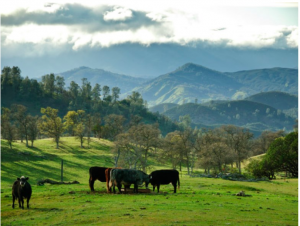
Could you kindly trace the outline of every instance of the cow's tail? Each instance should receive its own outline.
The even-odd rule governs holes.
[[[109,187],[110,189],[112,186],[112,181],[113,177],[112,179],[112,173],[114,170],[115,169],[111,169],[110,174]]]

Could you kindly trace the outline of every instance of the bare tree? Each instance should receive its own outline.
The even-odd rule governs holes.
[[[285,136],[284,135],[284,131],[282,130],[280,130],[275,132],[269,131],[263,131],[259,137],[253,141],[252,145],[253,155],[257,155],[261,154],[266,153],[271,143],[277,138]]]
[[[18,126],[18,134],[20,135],[21,141],[24,135],[26,142],[26,147],[28,147],[28,125],[30,121],[30,118],[28,114],[27,113],[27,109],[25,106],[21,105],[13,105],[12,108],[13,113],[13,117],[16,122]]]
[[[111,114],[111,115],[106,116],[104,119],[105,123],[104,130],[105,130],[104,132],[107,138],[111,140],[115,140],[116,136],[121,133],[123,132],[123,124],[125,120],[124,116],[120,115]]]
[[[139,148],[142,152],[143,153],[142,164],[143,171],[146,172],[147,163],[148,159],[149,151],[154,149],[152,148],[157,144],[159,137],[160,133],[161,133],[158,127],[158,124],[152,125],[148,124],[139,124],[131,127],[128,132],[131,138],[131,142],[135,144],[137,146],[139,146]]]
[[[181,148],[183,156],[184,156],[188,172],[188,174],[190,174],[191,160],[191,154],[192,154],[194,149],[194,145],[195,137],[193,131],[190,127],[187,127],[184,131],[180,131],[178,134],[180,139],[179,140],[179,145]]]
[[[250,131],[243,128],[240,128],[233,125],[227,125],[221,127],[221,131],[223,129],[226,140],[226,144],[227,144],[229,149],[233,151],[235,154],[236,163],[238,170],[239,168],[239,173],[241,173],[241,162],[245,159],[249,157],[250,147],[249,149],[250,144],[250,140],[253,136],[253,134],[249,132]]]
[[[34,116],[29,116],[28,133],[28,138],[31,142],[31,147],[33,147],[34,139],[35,141],[37,137],[39,132],[38,128],[38,124],[39,118],[38,116],[32,117]]]
[[[163,162],[170,161],[173,169],[176,169],[182,160],[182,156],[178,147],[177,149],[177,145],[179,137],[177,133],[178,132],[171,132],[166,135],[166,136],[162,141],[161,148],[162,146],[162,150],[158,157],[159,162]]]
[[[16,133],[16,128],[11,122],[12,114],[11,116],[11,111],[7,108],[2,107],[1,122],[1,138],[6,139],[10,147],[11,150],[12,148],[12,143],[15,139]]]

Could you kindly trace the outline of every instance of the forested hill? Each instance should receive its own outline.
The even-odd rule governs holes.
[[[189,103],[172,108],[162,113],[174,120],[179,120],[179,117],[185,115],[189,115],[192,123],[196,126],[199,125],[207,127],[217,127],[222,125],[231,124],[249,129],[256,134],[260,134],[263,130],[275,131],[285,129],[283,130],[292,131],[295,124],[295,119],[268,105],[246,100],[239,100],[237,101],[228,101],[218,102],[212,101],[205,104],[197,104]]]
[[[258,92],[279,91],[284,92],[296,95],[298,95],[298,69],[282,68],[271,68],[269,69],[260,69],[254,70],[240,71],[232,73],[224,73],[228,76],[243,85],[241,89],[245,92],[251,94],[260,93]]]
[[[72,81],[77,82],[75,83],[80,84],[82,83],[82,79],[85,78],[90,82],[93,87],[96,83],[101,84],[101,86],[118,87],[121,89],[122,93],[125,93],[130,91],[134,88],[138,86],[147,81],[148,80],[144,78],[130,77],[132,76],[123,75],[107,71],[100,69],[94,69],[87,67],[80,67],[65,72],[59,73],[56,75],[62,76],[65,80],[66,86],[69,86]]]
[[[252,101],[269,105],[277,109],[282,110],[287,110],[293,108],[298,108],[298,97],[295,95],[290,94],[282,92],[275,91],[272,91],[268,92],[262,92],[248,97],[245,99]]]
[[[97,114],[97,118],[101,117],[102,123],[105,117],[112,114],[123,116],[127,124],[132,121],[149,123],[151,124],[158,123],[163,134],[176,130],[178,126],[165,116],[151,113],[147,110],[145,102],[140,94],[136,92],[131,93],[126,99],[120,100],[120,88],[115,86],[111,88],[107,86],[102,88],[99,84],[93,85],[85,78],[79,86],[76,82],[71,82],[69,87],[65,88],[64,78],[58,75],[51,74],[43,75],[41,83],[36,80],[22,77],[20,68],[16,67],[4,67],[1,76],[1,95],[2,107],[12,109],[15,104],[26,106],[29,115],[41,115],[41,108],[45,108],[50,107],[58,110],[58,115],[62,118],[70,111],[74,111],[83,110],[87,114],[93,115]]]

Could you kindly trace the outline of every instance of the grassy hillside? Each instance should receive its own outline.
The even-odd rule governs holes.
[[[79,142],[71,138],[63,138],[61,148],[57,150],[53,141],[49,139],[36,141],[35,148],[25,148],[25,145],[19,142],[13,144],[13,150],[9,149],[5,141],[1,141],[2,150],[1,157],[1,225],[8,225],[200,225],[226,225],[297,225],[298,213],[298,179],[279,180],[270,182],[240,182],[211,178],[190,177],[184,172],[180,174],[180,188],[177,194],[172,194],[172,185],[162,185],[160,193],[138,194],[106,194],[105,189],[105,183],[95,182],[96,192],[90,193],[88,186],[88,167],[93,166],[111,166],[105,162],[109,157],[112,143],[104,140],[93,140],[90,148],[79,148]],[[30,203],[31,208],[22,210],[17,207],[12,210],[11,186],[15,179],[22,175],[29,176],[32,187],[33,193]],[[64,169],[64,181],[78,180],[81,184],[63,185],[51,185],[37,186],[36,181],[43,178],[47,178],[60,181],[60,162],[62,158],[65,162]],[[168,165],[159,165],[153,161],[153,169],[168,168]],[[234,196],[242,190],[249,196],[245,197]]]

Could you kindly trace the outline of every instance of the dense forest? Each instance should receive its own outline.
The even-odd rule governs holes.
[[[275,132],[265,131],[257,138],[247,129],[231,125],[224,125],[213,129],[197,128],[191,129],[191,119],[189,115],[180,116],[178,122],[174,122],[165,116],[148,111],[146,103],[139,92],[134,92],[125,99],[119,101],[120,88],[116,87],[101,86],[96,83],[93,88],[85,77],[80,85],[72,81],[66,90],[64,78],[51,74],[43,75],[41,83],[36,80],[21,77],[21,70],[17,67],[4,67],[1,76],[1,90],[2,100],[1,129],[2,139],[6,139],[12,148],[13,141],[18,139],[26,143],[27,147],[33,146],[36,139],[47,137],[53,138],[58,149],[61,136],[73,136],[78,138],[81,148],[88,148],[92,137],[108,139],[115,143],[115,147],[112,151],[111,163],[116,166],[146,170],[150,167],[149,156],[153,157],[162,162],[169,162],[174,169],[186,167],[188,174],[192,173],[194,168],[203,168],[208,173],[226,172],[235,170],[240,173],[242,162],[252,156],[269,153],[273,143],[280,139],[288,141],[282,149],[274,151],[277,155],[284,150],[291,148],[287,158],[298,156],[298,150],[295,146],[297,136],[290,135],[291,139],[282,139],[287,135],[281,130]],[[283,165],[292,164],[290,168],[282,167],[282,162],[271,172],[284,169],[296,176],[298,172],[295,164],[299,163],[295,161],[289,162],[285,161]],[[270,175],[258,174],[257,175],[270,177]]]

